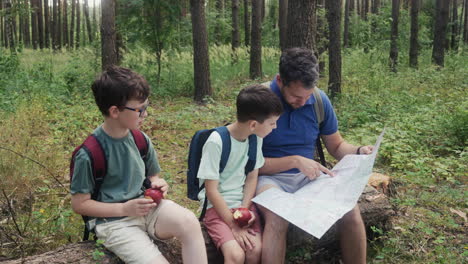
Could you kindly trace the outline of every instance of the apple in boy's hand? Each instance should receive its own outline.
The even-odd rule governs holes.
[[[241,227],[247,226],[249,222],[252,217],[252,215],[249,209],[248,208],[244,208],[240,207],[242,208],[236,208],[233,213],[233,217],[237,224]]]
[[[152,199],[156,204],[159,204],[163,198],[163,193],[162,191],[158,189],[150,188],[151,189],[147,189],[144,193],[144,197],[148,199]]]

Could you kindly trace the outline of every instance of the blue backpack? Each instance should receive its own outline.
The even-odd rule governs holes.
[[[230,134],[226,126],[223,126],[211,129],[205,129],[197,131],[195,133],[191,140],[190,145],[188,159],[187,182],[187,197],[198,202],[198,195],[200,191],[204,189],[204,182],[201,186],[197,177],[198,172],[202,155],[202,150],[205,143],[214,130],[220,134],[222,141],[222,150],[220,162],[219,173],[221,174],[225,167],[228,160],[231,149],[231,143]],[[245,173],[246,175],[254,169],[256,161],[257,151],[257,140],[256,135],[250,135],[249,138],[248,161],[245,167]],[[205,195],[205,199],[200,217],[200,222],[203,218],[206,210],[208,200]]]

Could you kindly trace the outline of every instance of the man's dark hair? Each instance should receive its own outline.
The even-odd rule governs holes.
[[[277,116],[281,115],[283,111],[283,107],[281,102],[278,96],[270,89],[264,86],[260,85],[252,85],[242,89],[238,94],[236,103],[237,109],[237,120],[240,122],[246,122],[250,120],[254,120],[261,123],[272,116]]]
[[[281,56],[279,66],[279,71],[282,82],[286,87],[290,83],[295,81],[299,81],[303,83],[305,89],[311,89],[315,87],[318,81],[319,77],[319,70],[318,61],[312,51],[307,49],[301,48],[291,48],[284,51]]]
[[[97,106],[104,116],[108,116],[109,114],[108,109],[112,106],[116,106],[123,111],[123,108],[129,100],[137,100],[143,103],[149,96],[150,89],[146,80],[139,74],[129,69],[117,66],[110,66],[98,76],[92,85],[92,89]]]

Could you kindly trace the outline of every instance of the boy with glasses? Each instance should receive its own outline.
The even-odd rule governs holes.
[[[88,223],[95,232],[98,239],[105,240],[103,245],[127,263],[168,263],[152,240],[164,240],[175,237],[182,242],[183,263],[207,263],[206,250],[199,222],[192,212],[169,200],[163,200],[157,205],[153,200],[144,198],[142,187],[145,178],[149,180],[152,188],[159,188],[165,196],[169,188],[167,182],[159,176],[160,168],[156,152],[149,138],[143,134],[148,144],[147,154],[142,158],[130,130],[136,130],[140,128],[147,114],[148,99],[150,91],[147,81],[140,75],[126,68],[111,66],[94,81],[92,88],[96,103],[104,118],[103,124],[93,131],[93,135],[100,144],[105,154],[107,165],[107,171],[95,200],[91,198],[95,185],[92,160],[83,147],[74,156],[74,166],[71,185],[72,207],[75,212],[93,218]]]

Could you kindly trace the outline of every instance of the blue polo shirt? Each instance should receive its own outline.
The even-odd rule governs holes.
[[[305,105],[297,109],[292,108],[285,100],[277,84],[276,79],[271,82],[270,87],[278,96],[281,100],[284,108],[284,111],[277,122],[277,128],[272,131],[269,135],[264,138],[262,151],[263,150],[264,157],[270,157],[274,158],[295,155],[300,155],[307,158],[313,159],[315,150],[315,143],[317,138],[320,134],[325,135],[330,135],[338,131],[338,122],[334,110],[328,97],[323,91],[320,91],[324,108],[324,119],[322,124],[319,129],[314,107],[315,99],[312,95],[307,101]],[[299,169],[293,169],[283,172],[288,173],[298,173]]]

